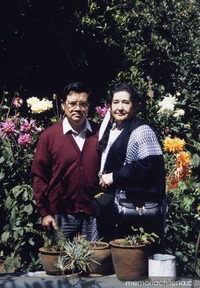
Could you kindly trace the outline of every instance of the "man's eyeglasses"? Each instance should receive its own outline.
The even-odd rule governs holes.
[[[86,102],[69,102],[64,104],[69,108],[76,108],[78,106],[83,109],[87,109],[89,104]]]

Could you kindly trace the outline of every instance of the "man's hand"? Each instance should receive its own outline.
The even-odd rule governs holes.
[[[43,225],[44,229],[51,230],[52,228],[57,229],[57,225],[55,219],[54,220],[53,216],[49,215],[45,215],[47,216],[43,217],[42,222],[42,227]]]

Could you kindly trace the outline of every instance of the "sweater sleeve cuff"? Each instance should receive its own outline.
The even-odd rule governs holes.
[[[44,208],[40,208],[42,209],[39,209],[39,212],[42,218],[46,216],[52,214]]]
[[[120,179],[119,174],[117,171],[113,171],[113,176],[112,174],[113,178],[113,182],[114,184],[118,184],[119,180],[120,181],[119,177]]]

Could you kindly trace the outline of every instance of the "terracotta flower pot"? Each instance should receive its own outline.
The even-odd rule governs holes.
[[[128,246],[123,246],[119,243],[123,240],[121,239],[117,239],[110,242],[112,259],[116,275],[119,280],[133,280],[141,276],[147,276],[148,270],[148,246],[150,245]]]
[[[41,259],[43,267],[43,268],[46,272],[47,275],[57,275],[61,274],[61,270],[57,267],[56,267],[55,263],[59,262],[58,261],[58,257],[62,254],[61,253],[60,251],[45,251],[44,248],[40,248],[39,250],[41,254]]]
[[[96,263],[92,261],[90,263],[90,269],[91,267],[90,275],[92,276],[96,276],[109,274],[110,270],[112,266],[112,261],[110,248],[109,243],[103,242],[91,242],[90,244],[90,248],[92,251],[92,258],[98,263]],[[47,275],[59,275],[63,272],[55,265],[58,261],[58,257],[60,256],[62,252],[60,251],[47,251],[43,248],[40,248],[39,250],[41,254],[41,259],[43,267],[43,268],[46,272]]]
[[[97,264],[93,262],[90,263],[90,267],[91,269],[90,274],[93,275],[97,274],[98,275],[105,275],[109,274],[112,267],[112,263],[111,252],[109,243],[105,242],[91,242],[90,245],[90,249],[92,249],[92,257],[95,261],[99,263],[100,264]]]

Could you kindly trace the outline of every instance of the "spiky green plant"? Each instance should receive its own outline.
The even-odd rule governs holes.
[[[132,226],[131,228],[133,231],[134,232],[133,235],[129,235],[124,239],[122,240],[121,245],[124,246],[136,246],[140,245],[149,244],[153,242],[159,241],[160,240],[158,235],[152,232],[153,233],[149,233],[145,232],[143,228],[141,227],[140,227],[137,229]]]
[[[98,262],[93,259],[93,252],[90,245],[90,242],[87,241],[83,235],[79,235],[75,237],[74,237],[72,241],[68,239],[67,238],[64,242],[62,238],[60,241],[60,244],[62,248],[62,251],[60,255],[57,263],[55,263],[55,266],[61,269],[62,273],[63,274],[65,274],[67,270],[68,271],[72,271],[72,273],[77,272],[81,272],[83,271],[87,273],[91,270],[90,266],[91,262],[98,264],[100,264]]]

